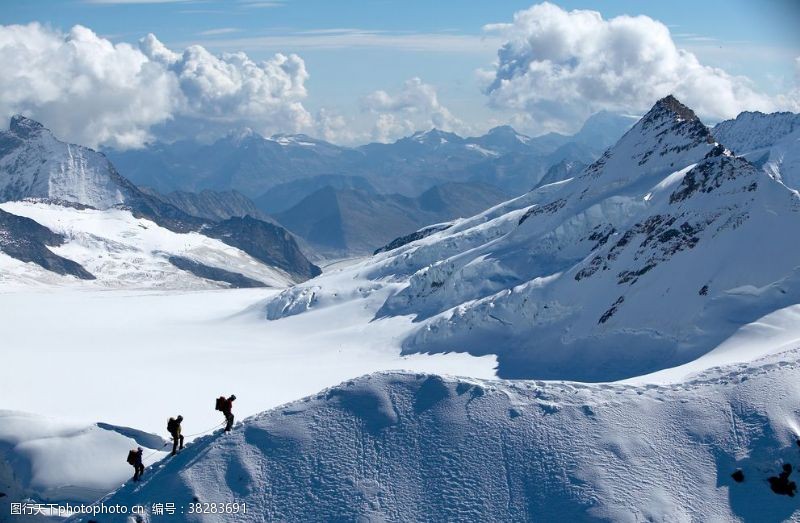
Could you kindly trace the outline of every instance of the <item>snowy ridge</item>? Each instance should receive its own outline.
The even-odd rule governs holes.
[[[735,119],[722,122],[715,126],[712,131],[719,141],[725,144],[738,154],[745,157],[773,177],[781,181],[790,188],[800,189],[800,115],[788,112],[767,114],[756,112],[743,112]]]
[[[513,382],[447,378],[423,374],[383,373],[359,378],[244,421],[229,435],[216,434],[200,439],[147,477],[141,485],[127,484],[104,501],[111,503],[148,505],[169,498],[184,508],[194,501],[246,503],[248,514],[205,516],[206,521],[238,521],[427,520],[431,514],[448,521],[597,520],[628,521],[777,521],[799,516],[794,499],[772,493],[765,478],[777,474],[783,461],[795,464],[800,456],[795,442],[800,414],[800,386],[797,382],[798,349],[751,363],[710,370],[692,380],[668,386],[596,385],[565,382]],[[730,476],[738,468],[744,473],[744,482],[736,483]],[[171,517],[173,521],[195,521],[187,513]],[[156,522],[160,517],[147,514],[143,521]]]
[[[800,301],[798,250],[784,236],[800,229],[800,201],[796,193],[718,144],[693,112],[671,96],[661,100],[601,158],[572,179],[542,187],[470,219],[456,221],[446,229],[377,256],[337,277],[332,291],[323,276],[315,281],[313,291],[303,285],[286,291],[267,306],[267,318],[274,319],[359,298],[343,289],[342,282],[351,277],[353,288],[380,288],[390,283],[397,288],[376,311],[376,317],[413,316],[420,326],[402,341],[405,352],[464,351],[474,355],[496,354],[501,377],[607,381],[642,375],[686,363],[707,353],[745,324]]]
[[[166,454],[162,451],[165,442],[158,437],[130,429],[102,424],[88,424],[68,421],[20,412],[0,410],[0,490],[6,495],[0,498],[0,508],[4,517],[10,513],[9,500],[33,499],[43,501],[92,502],[132,476],[132,468],[123,460],[129,450],[142,446],[147,456],[145,463],[150,466]]]

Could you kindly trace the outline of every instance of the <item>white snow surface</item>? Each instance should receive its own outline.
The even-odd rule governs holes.
[[[103,426],[14,411],[0,410],[0,490],[6,495],[0,498],[0,513],[4,519],[10,514],[9,501],[29,498],[57,502],[66,500],[74,502],[93,502],[131,477],[134,469],[125,462],[128,451],[141,446],[145,451],[145,465],[153,464],[165,455],[163,441],[158,437],[123,427]]]
[[[100,421],[137,428],[164,435],[167,417],[181,413],[185,418],[184,431],[187,435],[219,424],[222,416],[213,410],[213,400],[221,394],[237,393],[236,415],[250,415],[301,397],[353,377],[377,370],[409,370],[493,377],[494,357],[477,358],[462,354],[424,356],[400,354],[399,339],[411,326],[408,318],[393,318],[372,322],[362,303],[354,302],[337,310],[323,310],[282,322],[264,322],[261,312],[265,300],[277,291],[260,289],[181,291],[96,290],[44,287],[24,290],[0,288],[0,330],[3,334],[3,364],[0,368],[0,397],[7,399],[2,407],[89,422]],[[47,387],[31,387],[33,372],[38,383],[46,383]]]
[[[177,268],[168,261],[169,256],[177,256],[190,259],[205,265],[239,273],[272,287],[287,287],[293,280],[282,270],[265,265],[244,252],[221,241],[196,233],[177,233],[164,228],[149,220],[135,217],[128,210],[114,209],[101,210],[76,208],[36,201],[0,202],[0,208],[12,214],[27,217],[66,237],[66,244],[50,249],[55,253],[80,264],[96,277],[96,281],[80,281],[70,276],[60,276],[45,270],[32,263],[23,264],[0,253],[0,285],[22,287],[34,284],[58,284],[77,287],[191,289],[223,287],[227,285],[202,278]]]
[[[90,428],[96,421],[142,429],[168,439],[165,428],[168,417],[183,414],[185,435],[204,434],[221,424],[223,416],[212,408],[215,397],[236,393],[235,413],[238,419],[319,391],[343,380],[374,371],[394,369],[493,377],[494,357],[475,358],[464,354],[402,356],[398,341],[410,325],[410,319],[396,318],[370,322],[360,302],[335,310],[324,310],[278,323],[263,320],[264,300],[278,291],[261,289],[184,291],[168,290],[105,290],[88,287],[55,286],[41,283],[36,287],[0,286],[0,331],[2,335],[0,375],[1,408],[38,413],[31,423],[47,427],[30,431],[27,422],[0,415],[0,454],[9,440],[16,446],[10,459],[16,471],[26,471],[32,462],[48,479],[32,482],[18,472],[12,487],[0,488],[9,498],[22,492],[39,500],[90,501],[115,488],[133,472],[124,461],[131,442]],[[45,451],[63,448],[69,454],[62,467],[50,467],[56,456]],[[22,450],[40,446],[42,451],[35,455],[24,454]],[[51,416],[67,422],[50,422],[37,416]],[[0,455],[0,468],[10,458]],[[57,489],[64,484],[82,488]]]
[[[264,521],[674,521],[800,521],[800,510],[794,498],[773,494],[766,480],[786,462],[796,465],[800,454],[796,444],[800,422],[799,349],[749,363],[715,369],[674,385],[583,384],[570,382],[492,381],[402,373],[375,374],[346,382],[314,396],[247,419],[228,435],[216,434],[200,439],[149,475],[142,485],[126,484],[104,502],[145,508],[169,498],[185,511],[169,518],[173,521],[235,522]],[[186,513],[191,501],[246,504],[246,514],[192,516]],[[741,468],[745,481],[736,484],[730,474]],[[157,522],[161,516],[146,514],[142,521]]]

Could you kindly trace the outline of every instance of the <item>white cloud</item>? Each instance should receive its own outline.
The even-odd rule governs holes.
[[[191,46],[181,53],[170,50],[151,34],[142,40],[138,49],[128,44],[114,44],[82,26],[75,26],[66,34],[33,23],[28,25],[0,26],[0,67],[4,72],[0,77],[0,112],[5,117],[22,113],[42,121],[64,139],[92,146],[136,147],[151,139],[154,127],[162,131],[172,126],[184,133],[220,133],[232,127],[249,126],[265,134],[281,131],[292,132],[311,127],[313,120],[301,103],[307,94],[305,85],[308,75],[303,60],[295,55],[276,55],[268,61],[255,62],[242,52],[216,56],[199,46]]]
[[[312,116],[306,111],[301,102],[308,95],[305,86],[308,76],[304,62],[299,56],[278,54],[268,61],[256,62],[243,53],[225,53],[219,56],[214,55],[201,46],[196,45],[188,47],[182,54],[172,53],[151,34],[141,41],[141,50],[149,59],[162,65],[175,76],[180,87],[181,95],[177,109],[178,114],[214,125],[246,125],[263,134],[270,134],[277,131],[294,132],[313,125]]]
[[[242,31],[241,29],[233,27],[226,27],[222,28],[218,28],[206,30],[202,31],[196,34],[203,36],[213,36],[229,34],[237,33]]]
[[[445,107],[440,103],[435,87],[425,83],[418,76],[405,81],[401,90],[394,95],[382,90],[376,91],[365,97],[361,102],[364,109],[376,115],[375,123],[372,134],[374,139],[380,141],[389,141],[408,134],[416,130],[426,130],[432,127],[450,131],[465,132],[465,124],[457,118]]]
[[[747,78],[731,75],[721,69],[703,65],[693,53],[677,48],[666,25],[645,16],[621,16],[605,20],[598,12],[586,10],[566,11],[551,3],[542,3],[516,13],[511,23],[489,25],[484,28],[488,33],[501,35],[506,42],[498,52],[498,59],[493,69],[481,72],[486,82],[485,90],[493,107],[522,111],[520,118],[538,130],[570,131],[573,125],[597,110],[644,110],[659,98],[672,93],[705,117],[713,119],[733,117],[744,109],[770,111],[787,105],[786,98],[772,97],[758,92]]]
[[[285,5],[283,1],[262,1],[247,0],[238,2],[246,8],[269,8],[282,7]]]
[[[4,117],[20,112],[41,120],[64,138],[89,145],[108,144],[120,146],[135,146],[147,139],[149,126],[167,120],[172,114],[173,100],[179,91],[176,79],[161,66],[152,62],[137,49],[127,44],[115,45],[82,26],[75,26],[65,35],[34,23],[27,25],[0,26],[0,110]]]
[[[363,138],[363,135],[355,130],[352,122],[339,113],[322,107],[315,116],[315,133],[321,138],[327,141],[343,144],[354,144]]]

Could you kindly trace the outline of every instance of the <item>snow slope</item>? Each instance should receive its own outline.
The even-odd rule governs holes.
[[[9,502],[30,498],[41,502],[92,502],[130,478],[134,469],[124,461],[128,451],[140,445],[145,451],[145,464],[150,465],[164,456],[164,441],[156,436],[127,428],[77,422],[14,411],[0,410],[0,489],[5,495],[0,498],[0,519],[8,517],[10,510]]]
[[[471,218],[442,225],[440,231],[376,256],[333,280],[323,278],[287,290],[266,306],[267,318],[274,320],[359,298],[354,289],[393,289],[375,314],[376,318],[411,316],[419,326],[402,340],[406,353],[464,351],[474,355],[497,354],[500,377],[609,381],[633,377],[685,364],[709,352],[743,326],[770,313],[800,302],[800,246],[789,239],[800,227],[800,200],[798,194],[719,144],[691,110],[670,96],[660,101],[599,160],[571,179],[544,186]]]
[[[183,413],[187,435],[202,431],[221,423],[221,414],[213,409],[213,400],[221,394],[237,394],[236,413],[239,418],[291,401],[356,376],[379,370],[400,369],[493,377],[494,357],[475,358],[465,354],[401,356],[399,342],[412,325],[408,318],[394,318],[373,322],[362,302],[352,302],[341,308],[317,311],[280,322],[263,321],[263,301],[277,292],[271,289],[223,289],[194,291],[94,289],[44,286],[19,289],[0,287],[0,330],[2,337],[0,372],[0,407],[51,416],[66,417],[88,423],[99,421],[134,427],[164,436],[167,417]],[[373,298],[385,299],[383,292]]]
[[[198,233],[176,233],[144,218],[135,218],[130,211],[119,209],[100,210],[75,208],[43,202],[23,201],[0,203],[0,208],[15,215],[28,217],[55,232],[63,234],[67,240],[65,244],[51,249],[54,253],[78,263],[98,279],[84,286],[178,289],[220,288],[228,286],[223,282],[209,280],[180,269],[169,261],[170,255],[186,258],[206,265],[240,274],[269,286],[286,287],[292,283],[291,276],[279,269],[265,265],[237,248]],[[0,260],[0,266],[9,269],[0,276],[3,285],[26,285],[30,280],[76,286],[79,280],[66,276],[61,277],[43,270],[30,263],[21,272],[19,263],[10,263],[5,255]]]
[[[148,477],[142,486],[127,484],[104,501],[130,506],[170,500],[185,511],[170,517],[170,521],[595,521],[775,521],[800,519],[797,500],[772,493],[765,479],[777,473],[784,462],[797,466],[800,451],[795,443],[800,419],[799,349],[746,364],[715,369],[686,382],[667,386],[523,381],[488,381],[402,373],[375,374],[352,380],[308,398],[250,418],[226,436],[216,434],[200,439]],[[187,514],[191,501],[246,504],[247,514],[194,516]],[[737,469],[743,470],[745,481],[737,484],[730,476]],[[142,521],[155,523],[161,517],[146,515]]]
[[[715,137],[739,155],[743,156],[786,185],[794,189],[800,188],[800,114],[786,112],[767,114],[759,112],[743,112],[735,119],[721,122],[714,127],[712,131]]]
[[[135,217],[147,219],[162,228],[179,233],[195,232],[217,239],[250,255],[245,263],[249,265],[252,257],[264,264],[281,270],[254,268],[249,272],[288,273],[294,281],[304,281],[320,273],[319,269],[307,260],[290,234],[279,226],[248,217],[223,220],[209,220],[190,215],[166,201],[144,192],[120,175],[104,155],[88,148],[59,141],[50,131],[37,122],[18,115],[12,118],[9,131],[0,132],[0,202],[13,202],[31,199],[50,202],[74,209],[127,210]],[[173,260],[183,268],[188,268],[203,279],[215,279],[243,286],[257,286],[262,278],[249,279],[239,273],[231,274],[224,269],[199,266],[199,260]],[[43,259],[46,253],[40,244],[38,256],[28,255],[15,256],[6,250],[7,254],[27,262],[31,258]],[[102,219],[102,214],[93,214],[100,221],[107,222],[114,221],[114,214]],[[20,239],[12,234],[6,243],[12,244]],[[51,265],[59,264],[53,258]],[[234,269],[242,264],[233,263]],[[287,280],[281,275],[278,279]]]

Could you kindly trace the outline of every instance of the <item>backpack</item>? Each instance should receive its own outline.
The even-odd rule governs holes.
[[[170,434],[174,434],[177,429],[178,425],[177,419],[173,418],[169,418],[167,426],[167,430]]]
[[[131,465],[136,465],[137,461],[138,451],[136,450],[130,450],[127,457],[127,463]]]
[[[225,409],[227,401],[225,397],[224,396],[220,396],[220,397],[216,399],[215,408],[215,410],[220,411],[226,410]]]

